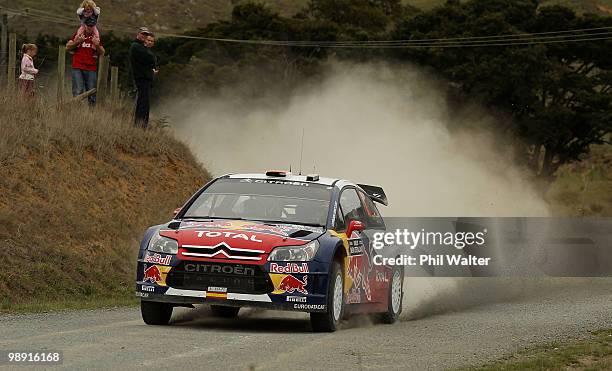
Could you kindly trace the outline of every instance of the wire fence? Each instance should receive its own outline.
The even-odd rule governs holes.
[[[60,103],[68,99],[65,92],[73,90],[66,87],[70,82],[70,76],[66,76],[66,50],[64,45],[59,45],[57,49],[45,46],[38,46],[39,51],[45,50],[58,56],[59,60],[53,62],[57,63],[54,71],[53,68],[41,69],[44,59],[36,66],[39,71],[36,75],[35,80],[35,87],[38,93],[43,97],[47,99],[54,99]],[[102,55],[98,56],[98,81],[96,89],[92,94],[96,94],[98,102],[103,103],[107,101],[113,104],[118,103],[122,96],[118,83],[119,67],[110,67],[110,57]],[[0,81],[6,76],[7,87],[10,89],[16,88],[19,77],[21,74],[21,59],[23,55],[17,47],[17,39],[16,34],[12,33],[9,36],[8,52],[1,53],[1,61],[2,71]]]

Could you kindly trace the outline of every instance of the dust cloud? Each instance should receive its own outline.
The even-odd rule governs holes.
[[[339,64],[331,67],[322,81],[294,93],[282,105],[266,100],[264,87],[256,104],[232,97],[231,92],[221,97],[170,103],[170,119],[178,136],[187,142],[198,157],[213,174],[244,172],[261,172],[267,169],[292,169],[294,173],[299,172],[303,132],[302,172],[347,179],[357,182],[383,186],[391,205],[380,212],[388,216],[547,216],[547,205],[538,195],[521,170],[512,166],[508,150],[497,145],[490,134],[481,130],[449,130],[460,126],[485,127],[494,119],[481,111],[472,112],[470,117],[461,116],[461,121],[471,121],[463,126],[448,108],[438,82],[414,68],[396,68],[385,65],[353,65]]]
[[[458,115],[451,110],[442,91],[444,84],[415,67],[380,64],[352,65],[341,63],[330,66],[323,79],[294,92],[281,103],[267,96],[265,87],[261,87],[261,96],[253,103],[229,94],[185,102],[169,101],[165,107],[178,137],[185,141],[204,165],[215,175],[242,172],[261,172],[267,169],[292,169],[296,174],[300,167],[302,132],[303,140],[302,173],[317,173],[323,176],[345,178],[356,182],[383,186],[391,205],[380,209],[385,216],[548,216],[548,207],[521,169],[512,165],[509,149],[500,145],[491,132],[483,128],[492,127],[496,120],[482,109],[472,108],[468,114]],[[444,308],[456,309],[478,303],[509,299],[517,295],[516,283],[492,281],[488,284],[467,279],[427,278],[407,279],[405,286],[405,316],[412,318]]]

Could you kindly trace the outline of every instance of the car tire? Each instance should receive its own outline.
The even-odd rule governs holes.
[[[173,310],[173,306],[170,304],[158,302],[141,301],[141,312],[142,318],[145,323],[149,325],[168,325],[170,321],[172,314]]]
[[[403,269],[399,268],[394,268],[391,275],[388,294],[388,310],[380,316],[381,322],[388,324],[392,324],[396,322],[402,312],[403,290]]]
[[[240,307],[221,306],[219,305],[212,305],[210,306],[212,314],[215,317],[226,318],[236,318],[238,315],[240,308]]]
[[[332,268],[332,272],[329,279],[327,301],[327,312],[323,313],[314,312],[310,313],[311,325],[314,332],[331,332],[335,331],[344,315],[344,278],[342,268],[338,262],[334,262]]]

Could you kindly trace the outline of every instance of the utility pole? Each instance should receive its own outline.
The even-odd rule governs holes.
[[[5,84],[7,72],[7,49],[8,27],[8,14],[4,13],[0,15],[0,68],[0,86],[3,86]]]

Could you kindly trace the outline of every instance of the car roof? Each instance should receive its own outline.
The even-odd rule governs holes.
[[[259,173],[253,173],[231,174],[226,175],[223,177],[242,179],[246,178],[251,179],[257,179],[276,180],[298,182],[303,182],[308,183],[319,184],[329,186],[333,186],[341,179],[333,178],[321,177],[316,181],[311,180],[307,180],[307,175],[297,175],[287,172],[285,176],[269,176],[265,174]]]

